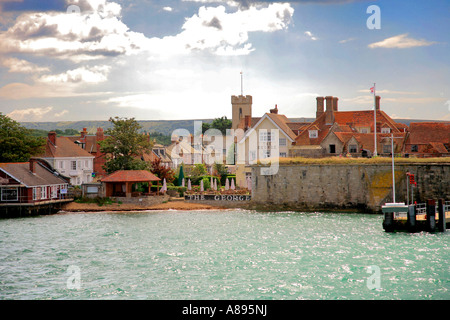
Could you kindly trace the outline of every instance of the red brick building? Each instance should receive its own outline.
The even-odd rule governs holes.
[[[409,130],[409,134],[405,144],[405,153],[409,153],[411,155],[419,157],[435,157],[450,156],[450,122],[421,122],[417,123],[410,123]]]

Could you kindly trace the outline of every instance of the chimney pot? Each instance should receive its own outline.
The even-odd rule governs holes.
[[[36,166],[37,160],[34,158],[30,158],[29,163],[29,170],[33,173],[37,172],[36,171]]]
[[[375,106],[376,110],[380,110],[380,101],[381,97],[380,96],[376,96],[375,99]]]
[[[55,147],[56,145],[56,132],[54,131],[50,131],[48,134],[48,138]]]
[[[321,115],[324,113],[324,97],[316,97],[317,104],[316,113],[316,119]]]

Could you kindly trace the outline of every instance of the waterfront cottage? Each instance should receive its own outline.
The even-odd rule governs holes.
[[[13,163],[0,163],[0,205],[41,204],[47,204],[67,201],[67,197],[68,181],[58,173],[36,159],[32,158],[29,162]]]
[[[76,144],[66,137],[57,137],[55,132],[52,131],[48,133],[47,142],[45,148],[45,152],[41,155],[39,157],[45,160],[57,171],[61,174],[66,176],[70,176],[70,183],[73,185],[80,185],[84,183],[88,183],[93,180],[94,164],[93,163],[95,156],[91,154]]]

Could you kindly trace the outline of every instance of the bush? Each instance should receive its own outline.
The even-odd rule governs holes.
[[[184,192],[188,191],[187,190],[187,187],[177,186],[169,186],[167,187],[168,191],[170,190],[174,190],[178,192],[179,196],[182,197],[184,196]]]

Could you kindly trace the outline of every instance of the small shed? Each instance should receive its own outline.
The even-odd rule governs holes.
[[[144,182],[149,182],[149,187],[148,194],[151,194],[151,186],[153,181],[157,181],[158,191],[157,193],[159,194],[159,188],[161,179],[157,177],[149,171],[143,170],[120,170],[113,173],[100,180],[105,186],[105,197],[132,197],[132,186],[137,183]]]

